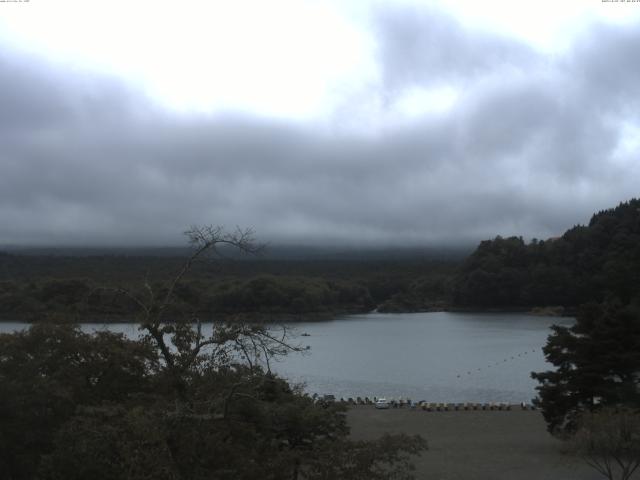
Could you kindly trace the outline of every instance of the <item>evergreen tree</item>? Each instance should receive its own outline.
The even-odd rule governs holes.
[[[581,308],[575,325],[571,327],[553,326],[547,343],[543,350],[548,361],[556,367],[555,371],[533,372],[532,377],[541,383],[538,387],[539,397],[536,402],[541,409],[551,433],[570,433],[575,430],[578,418],[582,412],[596,410],[603,406],[640,406],[640,313],[637,308],[609,304],[603,305],[590,303]]]
[[[503,238],[499,236],[492,240],[483,241],[461,267],[454,281],[453,294],[454,304],[462,306],[489,307],[525,307],[559,305],[573,308],[590,301],[601,302],[612,298],[624,304],[639,300],[640,284],[640,199],[633,199],[612,209],[599,212],[592,217],[588,226],[576,226],[568,230],[560,237],[542,241],[533,240],[528,245],[519,237]]]

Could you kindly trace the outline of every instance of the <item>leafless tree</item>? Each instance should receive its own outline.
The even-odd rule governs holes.
[[[626,408],[607,408],[594,412],[585,413],[581,418],[580,427],[576,433],[569,441],[570,449],[582,457],[585,462],[596,470],[609,480],[629,480],[640,465],[640,413]]]
[[[191,253],[177,272],[161,290],[154,289],[147,277],[144,282],[145,295],[137,294],[128,289],[121,288],[117,291],[138,305],[140,328],[148,339],[156,345],[160,352],[166,368],[176,379],[178,390],[186,372],[207,360],[209,365],[217,363],[227,365],[231,358],[241,359],[252,369],[260,364],[270,371],[270,359],[277,356],[305,349],[291,342],[288,329],[283,325],[279,331],[259,325],[244,322],[239,318],[229,322],[218,321],[212,324],[212,333],[207,337],[203,334],[201,321],[197,313],[179,318],[170,318],[168,313],[175,300],[176,290],[197,261],[208,259],[216,259],[222,256],[221,248],[226,247],[247,254],[257,254],[265,248],[255,241],[253,229],[237,229],[228,233],[222,226],[192,226],[185,233],[191,247]]]

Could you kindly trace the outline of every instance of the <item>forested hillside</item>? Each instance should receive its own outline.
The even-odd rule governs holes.
[[[174,312],[190,312],[205,319],[222,316],[250,315],[255,319],[268,319],[274,315],[288,319],[332,316],[341,313],[368,312],[379,306],[383,310],[413,310],[448,301],[449,281],[462,258],[414,258],[355,260],[351,259],[311,260],[219,259],[197,263],[175,292]],[[0,253],[0,319],[39,321],[103,321],[131,319],[137,308],[136,303],[120,292],[123,288],[144,296],[148,285],[158,294],[184,261],[186,257],[172,256],[131,256],[102,254],[81,256],[59,255],[27,255]]]
[[[572,307],[591,301],[617,300],[624,304],[640,300],[640,200],[633,199],[614,208],[599,212],[593,216],[587,226],[575,226],[564,233],[561,237],[545,240],[533,240],[527,244],[521,237],[499,238],[482,242],[475,251],[464,263],[455,279],[453,289],[453,301],[456,306],[481,307],[523,307],[557,305]]]

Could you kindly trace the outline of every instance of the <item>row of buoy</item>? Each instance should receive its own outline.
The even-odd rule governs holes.
[[[341,403],[351,405],[372,405],[376,403],[378,398],[374,396],[373,398],[359,396],[354,398],[352,397],[336,399],[334,395],[326,395],[320,396],[315,393],[312,397],[316,402],[333,403]],[[412,405],[411,399],[401,397],[397,400],[392,398],[387,397],[390,404],[396,404],[400,406]]]
[[[535,410],[536,407],[525,402],[518,404],[511,404],[504,402],[474,403],[467,402],[463,403],[450,403],[444,402],[436,403],[423,401],[413,402],[409,399],[401,398],[397,400],[393,399],[388,400],[389,404],[391,408],[404,408],[419,409],[425,411],[447,411],[494,410],[511,410],[518,407],[523,410]],[[318,401],[328,401],[348,405],[373,405],[377,402],[377,397],[369,398],[370,397],[342,398],[336,401],[332,395],[327,395],[322,398],[318,397]]]
[[[425,411],[448,411],[491,410],[503,410],[507,411],[519,407],[523,410],[536,410],[535,406],[523,402],[519,405],[515,405],[503,402],[477,403],[458,403],[454,404],[444,403],[436,403],[420,402],[418,408]]]
[[[489,368],[500,365],[509,361],[515,360],[519,357],[523,357],[529,353],[534,353],[536,352],[535,348],[530,351],[526,351],[510,357],[504,359],[500,361],[497,361],[486,366],[485,368]],[[483,368],[479,367],[474,370],[469,370],[466,372],[466,376],[472,375],[475,372],[479,372],[483,370]],[[461,373],[457,374],[457,378],[462,378],[464,375]]]
[[[325,395],[320,397],[314,394],[314,399],[321,402],[335,402],[350,405],[373,405],[377,402],[378,398],[374,396],[373,398],[365,397],[355,397],[341,398],[337,401],[333,395]],[[397,400],[391,398],[387,400],[391,406],[395,405],[401,407],[414,405],[410,399],[401,397]]]

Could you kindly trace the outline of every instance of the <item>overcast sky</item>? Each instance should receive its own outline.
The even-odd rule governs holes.
[[[192,223],[254,227],[261,241],[316,244],[414,245],[474,242],[500,234],[542,238],[558,235],[575,224],[588,222],[591,213],[640,195],[640,3],[593,0],[552,2],[474,1],[429,2],[365,1],[148,2],[33,0],[0,4],[0,244],[77,245],[181,244],[181,232]]]

